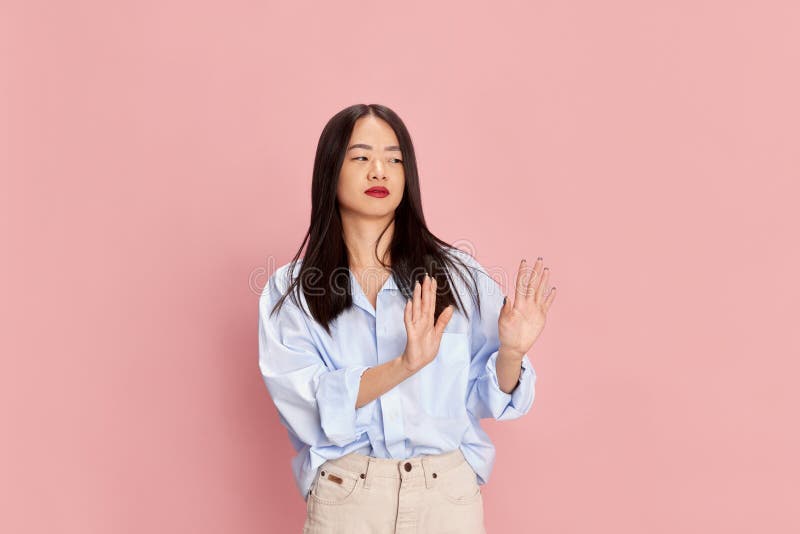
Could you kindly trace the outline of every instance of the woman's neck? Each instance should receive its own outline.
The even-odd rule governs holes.
[[[348,252],[348,259],[350,267],[355,270],[361,270],[382,267],[375,255],[375,244],[380,235],[380,241],[378,245],[378,257],[383,258],[384,263],[390,264],[390,253],[389,246],[392,240],[394,229],[394,216],[378,219],[367,219],[363,217],[349,216],[342,215],[343,236]],[[389,226],[381,237],[381,233],[388,224]]]

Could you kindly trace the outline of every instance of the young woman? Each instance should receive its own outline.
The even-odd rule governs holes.
[[[294,259],[272,273],[259,301],[259,366],[268,390],[297,455],[291,461],[296,484],[307,505],[304,533],[343,533],[458,532],[462,534],[485,533],[481,488],[488,480],[495,458],[494,446],[479,424],[479,419],[511,420],[528,413],[534,398],[535,371],[527,355],[544,326],[556,289],[545,290],[549,274],[540,257],[531,267],[522,260],[517,275],[513,304],[473,256],[435,237],[425,224],[414,148],[405,125],[391,109],[380,105],[353,105],[336,114],[325,126],[318,143],[313,171],[311,225]],[[297,259],[307,242],[305,256]]]

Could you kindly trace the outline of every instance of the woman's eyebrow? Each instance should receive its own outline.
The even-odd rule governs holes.
[[[347,150],[358,148],[362,148],[368,150],[372,150],[373,146],[361,143],[357,143],[359,144],[354,144],[350,146]],[[401,151],[399,146],[395,145],[387,146],[383,151]]]

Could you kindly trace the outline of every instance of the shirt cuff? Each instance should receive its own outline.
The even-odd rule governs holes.
[[[320,423],[324,432],[333,444],[342,447],[356,440],[367,430],[373,417],[377,398],[356,410],[355,405],[359,392],[361,376],[370,366],[354,366],[327,372],[320,376],[319,384],[316,396],[320,417]]]
[[[523,356],[519,381],[512,393],[507,393],[500,389],[496,365],[499,355],[499,351],[494,351],[487,361],[485,378],[480,385],[486,404],[495,420],[505,420],[517,418],[528,412],[532,404],[534,396],[534,384],[536,376],[535,371],[527,355]]]

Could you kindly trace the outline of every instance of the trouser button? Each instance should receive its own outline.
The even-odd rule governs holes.
[[[410,462],[406,462],[404,466],[404,467],[406,471],[410,471],[412,468],[412,464]]]

